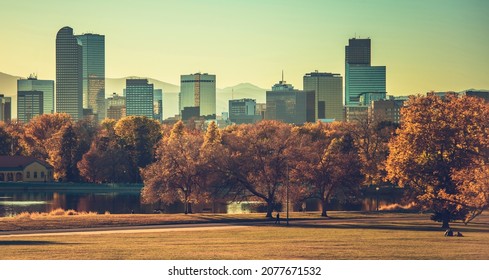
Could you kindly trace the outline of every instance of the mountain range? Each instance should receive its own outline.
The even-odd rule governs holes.
[[[237,85],[220,89],[216,89],[216,112],[218,116],[223,112],[228,112],[228,101],[232,99],[249,98],[256,99],[257,103],[265,103],[265,95],[266,89],[263,89],[250,83],[242,83]],[[178,94],[180,90],[179,86],[151,78],[147,78],[150,83],[154,84],[154,89],[163,89],[163,107],[164,119],[178,114]],[[0,93],[12,97],[12,109],[13,117],[16,117],[17,113],[16,103],[17,81],[20,77],[0,72]],[[114,93],[122,94],[125,84],[126,79],[133,78],[145,78],[143,77],[127,76],[129,77],[117,78],[106,78],[106,97],[110,97]]]

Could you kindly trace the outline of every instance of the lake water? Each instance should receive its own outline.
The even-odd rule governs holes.
[[[84,211],[89,212],[89,211],[101,213],[109,212],[113,214],[136,213],[154,213],[154,209],[161,209],[167,213],[181,213],[183,207],[180,203],[168,206],[154,204],[145,204],[141,203],[140,193],[138,188],[128,191],[129,190],[119,191],[102,189],[74,190],[67,189],[63,190],[49,191],[44,187],[41,191],[31,187],[14,189],[10,188],[6,189],[0,185],[0,217],[11,216],[24,212],[48,212],[60,208],[67,210],[72,209],[79,212]],[[350,203],[344,204],[332,201],[328,209],[335,210],[375,211],[377,207],[377,197],[370,196],[363,199],[356,203]],[[244,204],[235,204],[222,208],[222,206],[220,212],[231,212],[235,213],[244,212],[246,208]],[[398,202],[400,198],[389,196],[379,196],[379,207]],[[318,210],[317,203],[308,203],[306,211],[314,211]]]

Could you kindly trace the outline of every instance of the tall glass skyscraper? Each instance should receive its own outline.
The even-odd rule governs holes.
[[[54,113],[54,81],[50,80],[38,80],[36,76],[31,75],[28,79],[19,79],[17,82],[17,92],[24,91],[39,91],[43,92],[43,108],[42,113],[47,114]]]
[[[154,101],[154,88],[153,84],[149,84],[147,79],[126,79],[126,116],[145,116],[148,118],[153,119],[154,117],[153,107]]]
[[[365,92],[373,92],[386,93],[386,67],[384,66],[355,65],[348,64],[346,66],[346,71],[348,74],[348,78],[346,82],[346,93],[347,98],[346,101],[346,105],[358,105],[360,100],[360,95]]]
[[[205,116],[215,118],[216,112],[216,76],[205,73],[195,73],[197,74],[185,75],[181,75],[181,83],[179,99],[179,110],[181,114],[185,107],[199,107],[199,116]]]
[[[87,33],[88,34],[79,35],[75,36],[81,41],[83,47],[82,51],[83,53],[82,57],[83,63],[83,108],[92,109],[98,116],[99,121],[105,119],[105,36],[103,35]]]
[[[354,106],[359,105],[359,97],[362,92],[386,92],[386,66],[371,66],[371,39],[359,39],[353,38],[349,40],[349,45],[345,47],[345,106]]]
[[[31,90],[29,91],[18,91],[17,98],[17,114],[18,120],[24,123],[28,123],[33,117],[38,116],[43,114],[43,91]]]
[[[82,42],[74,36],[72,27],[63,27],[58,32],[56,38],[56,112],[62,112],[70,114],[74,121],[82,119],[83,115],[83,88],[82,84],[83,78],[82,74],[83,70],[82,53]]]
[[[343,108],[343,78],[338,74],[316,72],[314,72],[305,74],[303,78],[303,86],[304,90],[311,90],[315,91],[316,99],[316,119],[327,119],[331,120],[342,121],[344,117]]]

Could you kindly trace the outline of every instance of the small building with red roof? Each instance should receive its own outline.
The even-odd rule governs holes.
[[[33,157],[17,156],[0,156],[0,182],[53,182],[53,167],[45,161],[40,160]]]

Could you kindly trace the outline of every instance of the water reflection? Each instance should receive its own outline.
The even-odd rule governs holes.
[[[75,192],[71,191],[58,191],[54,192],[44,191],[35,191],[31,190],[25,191],[16,191],[2,192],[0,189],[0,216],[13,216],[23,212],[49,212],[56,209],[61,208],[65,210],[71,209],[81,212],[96,212],[101,214],[108,212],[115,214],[140,213],[154,213],[157,208],[158,212],[169,213],[181,213],[183,208],[181,204],[176,204],[168,206],[160,204],[142,204],[140,201],[140,195],[139,191],[123,192],[110,191],[110,192],[79,191]],[[328,210],[371,211],[375,211],[379,207],[400,202],[400,196],[374,196],[364,198],[354,203],[348,203],[332,200],[328,206]],[[234,213],[241,213],[262,211],[266,208],[250,203],[241,203],[239,204],[232,204],[225,208],[219,211]],[[307,204],[306,211],[318,211],[320,208],[318,201]],[[302,210],[299,208],[294,211]]]

